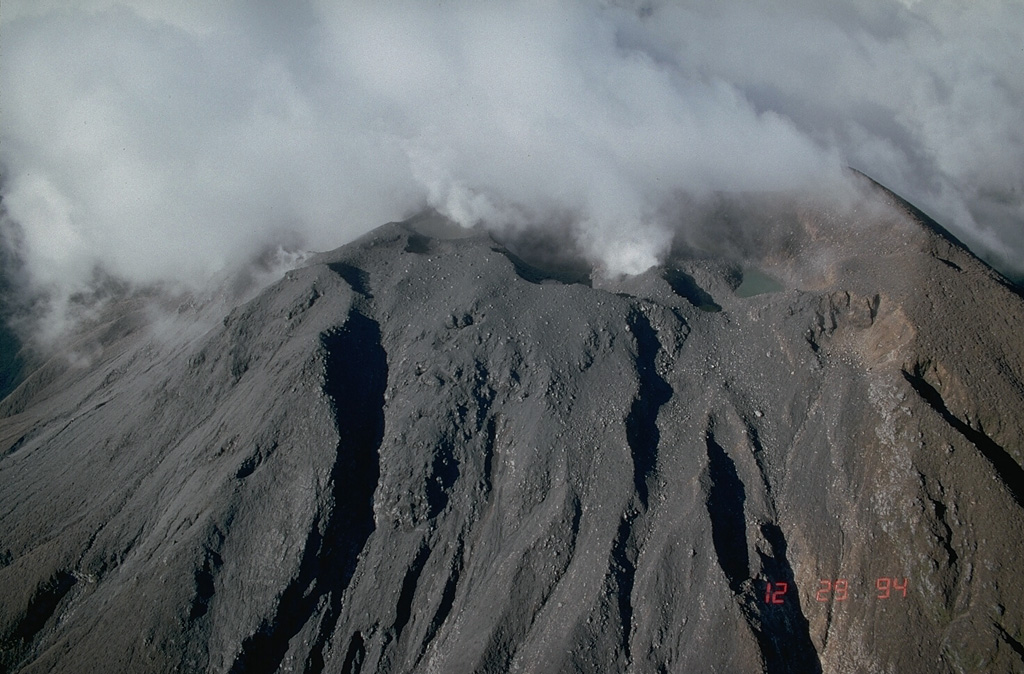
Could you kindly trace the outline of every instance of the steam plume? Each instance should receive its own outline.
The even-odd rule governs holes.
[[[285,250],[334,248],[375,225],[433,206],[460,223],[520,228],[569,221],[585,254],[613,271],[637,272],[657,262],[671,242],[679,198],[735,191],[804,190],[843,192],[845,164],[863,170],[919,205],[1011,274],[1022,275],[1024,242],[1024,69],[1020,68],[1024,5],[1008,0],[965,3],[950,0],[823,3],[801,0],[748,3],[696,0],[674,3],[507,2],[277,3],[81,2],[75,6],[25,1],[3,5],[0,74],[5,246],[21,260],[24,282],[58,308],[102,274],[134,283],[195,289],[282,245]]]

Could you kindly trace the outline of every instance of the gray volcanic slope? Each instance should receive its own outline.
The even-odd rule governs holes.
[[[189,319],[149,321],[142,300],[125,300],[62,355],[37,369],[0,404],[0,652],[7,671],[48,672],[908,672],[1024,671],[1024,510],[1024,358],[1022,297],[938,228],[899,204],[851,217],[807,206],[721,209],[713,218],[757,225],[694,232],[666,266],[629,279],[591,281],[573,265],[519,248],[518,256],[485,234],[451,237],[435,215],[388,225],[293,272],[207,330],[171,334]]]

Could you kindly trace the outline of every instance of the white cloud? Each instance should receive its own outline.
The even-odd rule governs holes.
[[[1009,0],[827,3],[793,0],[753,3],[696,1],[630,6],[581,2],[222,3],[132,2],[31,3],[6,1],[3,7],[0,46],[4,204],[22,229],[26,270],[38,287],[64,297],[90,282],[95,266],[133,282],[199,285],[280,244],[326,249],[429,203],[461,222],[520,227],[573,219],[582,248],[611,271],[634,271],[657,261],[671,243],[673,204],[681,193],[697,199],[712,192],[797,189],[842,190],[841,167],[847,163],[879,179],[1021,274],[1024,245],[1024,71],[1021,67],[1024,5]]]

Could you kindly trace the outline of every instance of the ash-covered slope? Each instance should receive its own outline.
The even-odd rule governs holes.
[[[202,334],[167,335],[178,323],[151,324],[132,303],[70,348],[77,366],[59,357],[33,374],[0,407],[0,652],[10,671],[427,672],[968,672],[1024,669],[1022,432],[1024,428],[1024,301],[987,267],[922,221],[874,209],[852,220],[810,208],[725,209],[715,218],[757,221],[716,244],[717,258],[681,249],[668,265],[629,279],[587,282],[573,270],[521,258],[483,234],[447,238],[435,217],[387,226],[294,272]]]

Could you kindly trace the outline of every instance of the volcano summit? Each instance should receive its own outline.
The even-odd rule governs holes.
[[[7,672],[222,672],[980,672],[1024,669],[1024,470],[1023,302],[1019,292],[921,214],[892,198],[889,206],[846,214],[808,205],[722,207],[659,267],[622,279],[476,231],[455,230],[435,214],[387,225],[292,272],[206,330],[186,329],[191,309],[154,323],[141,299],[123,299],[0,401],[0,662]]]

